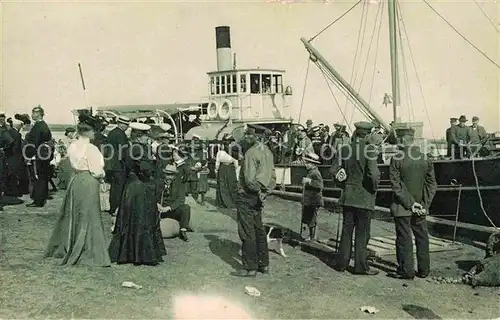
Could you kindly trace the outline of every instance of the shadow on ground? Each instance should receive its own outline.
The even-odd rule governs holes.
[[[226,239],[221,238],[215,235],[205,234],[205,238],[209,241],[209,248],[212,253],[217,256],[227,264],[234,269],[239,269],[242,265],[238,262],[239,258],[239,253],[240,245],[233,241]]]
[[[459,261],[455,261],[455,262],[457,266],[460,270],[468,272],[469,271],[477,264],[477,260],[457,260]]]
[[[423,307],[411,304],[406,304],[402,306],[402,309],[414,318],[417,319],[441,319],[443,318],[437,315],[431,310],[425,307]]]

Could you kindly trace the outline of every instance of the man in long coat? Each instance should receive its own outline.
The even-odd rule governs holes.
[[[7,175],[6,173],[6,188],[5,195],[15,197],[19,197],[22,195],[19,188],[20,178],[24,165],[22,139],[21,135],[19,131],[23,125],[22,121],[15,119],[11,119],[11,128],[9,129],[9,133],[13,140],[12,144],[5,150]]]
[[[452,142],[452,131],[454,127],[458,125],[458,118],[456,118],[452,117],[451,119],[450,117],[450,126],[446,131],[447,152],[447,157],[451,157],[453,153],[452,150],[453,143]]]
[[[425,218],[437,189],[437,185],[432,161],[423,154],[418,147],[413,146],[414,136],[414,130],[410,128],[398,129],[396,133],[401,143],[400,152],[391,159],[389,172],[393,195],[393,201],[390,209],[395,221],[396,237],[396,251],[398,266],[397,272],[389,276],[401,279],[413,279],[415,275],[422,278],[427,277],[430,270],[429,243],[428,232]],[[414,268],[414,260],[413,245],[411,233],[413,233],[417,250],[417,261],[418,269],[416,274]]]
[[[32,195],[33,203],[27,205],[27,207],[44,207],[49,196],[48,184],[50,178],[50,163],[52,159],[54,151],[54,147],[51,143],[52,139],[52,135],[50,130],[43,118],[45,114],[43,109],[40,105],[32,109],[32,119],[34,123],[31,129],[26,135],[25,156],[29,166],[30,176],[32,184]]]
[[[377,275],[378,271],[370,269],[367,260],[367,249],[370,233],[371,216],[375,208],[376,191],[380,177],[380,172],[377,166],[377,153],[374,147],[366,142],[366,138],[372,129],[374,124],[366,122],[356,122],[353,143],[342,147],[332,168],[332,173],[338,182],[344,183],[342,196],[340,202],[343,207],[343,221],[342,232],[336,264],[336,269],[341,272],[345,271],[351,258],[352,248],[352,237],[355,229],[355,260],[354,273],[362,275]]]
[[[129,140],[125,132],[128,128],[130,121],[128,118],[121,116],[117,118],[117,127],[110,131],[107,137],[107,141],[106,148],[103,149],[104,156],[106,161],[105,166],[106,174],[106,178],[110,185],[109,199],[110,207],[109,214],[114,215],[120,203],[121,197],[127,177],[127,171],[125,161],[129,145]]]

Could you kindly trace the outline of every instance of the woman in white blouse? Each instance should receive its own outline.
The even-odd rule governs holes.
[[[228,139],[223,143],[223,147],[217,152],[216,158],[215,171],[217,177],[216,200],[216,205],[223,208],[236,208],[236,200],[237,180],[236,169],[238,165],[238,161],[231,154],[232,145]]]
[[[62,258],[61,264],[71,265],[80,264],[106,267],[111,265],[100,211],[100,181],[104,176],[104,159],[98,148],[89,142],[94,138],[93,127],[81,122],[77,127],[78,138],[70,144],[67,151],[68,157],[72,168],[75,172],[69,183],[60,211],[60,215],[54,229],[44,257]]]

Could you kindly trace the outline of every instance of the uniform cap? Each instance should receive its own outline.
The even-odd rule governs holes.
[[[147,124],[139,123],[135,123],[135,122],[130,124],[130,127],[132,130],[145,132],[150,130],[151,128],[151,126]]]
[[[317,132],[320,131],[320,128],[321,127],[317,126],[313,128],[312,129],[313,132]]]
[[[44,110],[41,105],[39,105],[35,107],[31,110],[34,112],[37,112],[43,115],[44,115]]]
[[[454,117],[452,117],[451,119],[450,117],[450,121],[458,121],[458,118]]]
[[[306,122],[306,124],[311,124],[314,122],[310,119],[309,118]]]
[[[479,117],[475,116],[472,118],[472,121],[478,121],[479,119]]]
[[[342,127],[342,124],[338,123],[335,123],[334,126],[335,128]]]
[[[163,173],[167,173],[165,174],[172,173],[177,173],[177,171],[178,171],[176,166],[172,164],[170,164],[164,167],[166,168],[163,169]]]
[[[160,123],[158,126],[161,130],[166,131],[167,131],[172,127],[168,124],[164,123]]]
[[[194,134],[193,133],[192,138],[195,139],[201,140],[201,136],[197,135],[198,134]]]
[[[359,130],[371,131],[374,127],[374,125],[372,123],[364,121],[362,121],[354,123],[355,128]]]
[[[415,132],[416,131],[412,128],[397,128],[399,129],[395,129],[396,133],[396,134],[398,137],[409,136],[414,136]]]
[[[465,115],[461,115],[459,118],[459,122],[467,122],[468,121]]]
[[[76,131],[75,127],[67,127],[65,130],[66,134],[67,133],[75,132]]]
[[[245,133],[248,134],[264,133],[267,129],[267,128],[261,125],[255,124],[247,124],[247,129],[246,127]]]
[[[117,122],[120,123],[128,125],[130,124],[130,119],[128,117],[122,116],[118,116],[117,118]]]

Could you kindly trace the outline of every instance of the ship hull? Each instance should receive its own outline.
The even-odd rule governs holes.
[[[458,211],[458,221],[486,226],[493,226],[486,215],[488,215],[495,226],[500,226],[500,158],[483,159],[450,161],[435,161],[434,166],[438,188],[430,209],[430,215],[451,220],[455,220]],[[305,166],[287,166],[277,165],[278,184],[285,184],[285,190],[290,192],[301,193],[301,180],[306,174]],[[380,164],[381,179],[377,193],[377,205],[383,207],[389,207],[392,200],[392,192],[389,181],[389,164]],[[327,197],[339,198],[342,192],[331,178],[329,171],[330,166],[318,166],[324,178],[325,189],[323,194]]]

